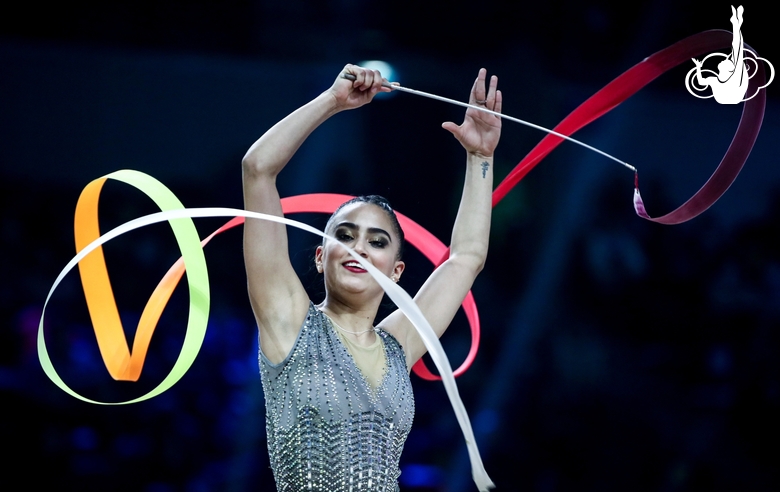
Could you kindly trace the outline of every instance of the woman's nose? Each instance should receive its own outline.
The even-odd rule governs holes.
[[[358,241],[355,245],[354,249],[359,255],[363,257],[368,257],[364,243],[362,241]]]

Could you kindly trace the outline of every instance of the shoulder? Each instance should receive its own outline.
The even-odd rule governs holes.
[[[405,358],[405,353],[403,347],[396,337],[391,333],[381,327],[377,327],[377,333],[381,338],[388,350],[399,352]]]
[[[308,311],[304,320],[301,326],[301,332],[306,331],[311,329],[318,330],[323,326],[330,322],[326,314],[322,311],[311,301],[309,301]]]

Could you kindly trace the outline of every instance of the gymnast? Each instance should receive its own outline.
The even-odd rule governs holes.
[[[375,325],[375,318],[384,293],[375,280],[339,244],[328,241],[317,247],[314,258],[316,269],[324,277],[325,299],[317,306],[310,300],[290,262],[285,225],[263,220],[247,220],[244,229],[244,254],[250,300],[259,330],[261,377],[265,395],[267,436],[270,461],[278,491],[398,491],[399,458],[413,421],[414,401],[409,375],[412,365],[427,352],[419,334],[399,309]],[[466,171],[462,197],[452,233],[449,258],[432,273],[413,299],[439,337],[447,328],[486,260],[490,225],[493,172],[493,154],[500,138],[501,118],[475,109],[467,109],[463,124],[443,123],[466,150]],[[390,91],[379,72],[347,64],[329,89],[276,124],[252,145],[242,160],[245,207],[250,211],[283,216],[275,179],[310,133],[331,116],[370,103],[377,93]],[[403,233],[393,210],[385,199],[372,194],[346,201],[329,219],[325,230],[397,283],[406,267],[402,261]],[[470,103],[501,112],[502,100],[495,75],[486,82],[486,71],[481,68],[470,93]]]

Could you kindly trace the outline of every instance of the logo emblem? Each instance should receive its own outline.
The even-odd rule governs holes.
[[[731,53],[727,55],[722,53],[712,53],[700,61],[694,58],[695,67],[688,72],[685,78],[686,89],[695,97],[704,99],[712,97],[720,104],[737,104],[750,99],[772,82],[774,75],[774,69],[770,62],[745,47],[741,31],[744,9],[741,5],[736,9],[732,6],[732,15],[731,20],[733,36]],[[771,72],[768,81],[762,86],[757,88],[753,94],[747,94],[749,81],[756,73],[759,63],[765,63]],[[720,60],[717,64],[717,71],[703,67],[709,59]],[[702,96],[696,92],[707,94]]]

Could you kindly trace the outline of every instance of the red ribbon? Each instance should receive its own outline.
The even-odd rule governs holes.
[[[553,129],[557,132],[568,136],[610,111],[660,75],[684,62],[707,53],[723,49],[731,49],[732,32],[720,30],[710,30],[691,36],[646,58],[615,79],[579,106]],[[659,218],[651,218],[645,211],[638,189],[638,179],[635,190],[635,208],[638,215],[652,221],[670,225],[684,222],[702,213],[718,200],[734,181],[742,168],[754,144],[762,123],[766,100],[765,92],[760,90],[757,95],[745,103],[742,116],[737,131],[727,152],[711,177],[695,195],[677,209]],[[559,137],[549,134],[520,162],[498,186],[493,193],[494,206],[534,167],[564,140]],[[764,65],[757,63],[758,69],[750,81],[748,95],[755,93],[765,83]]]

